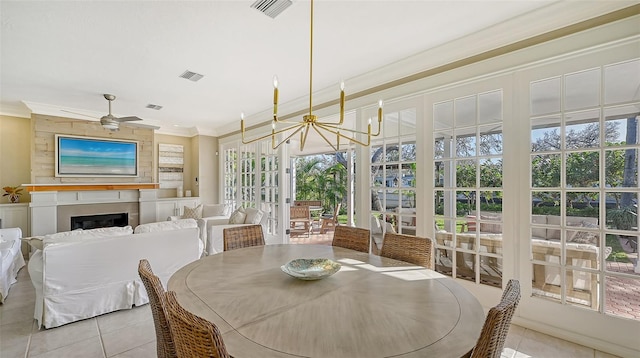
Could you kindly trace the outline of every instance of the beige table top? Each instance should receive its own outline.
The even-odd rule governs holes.
[[[203,258],[180,269],[170,279],[168,288],[177,292],[179,302],[188,310],[216,324],[222,333],[228,352],[237,358],[276,357],[371,358],[376,357],[461,357],[473,347],[484,322],[484,312],[476,298],[453,280],[430,270],[394,260],[346,249],[324,245],[268,245],[224,252]],[[328,278],[315,281],[304,281],[293,278],[281,271],[280,266],[296,258],[329,258],[342,264],[341,270]]]

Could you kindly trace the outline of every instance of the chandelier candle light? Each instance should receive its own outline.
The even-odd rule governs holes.
[[[373,135],[371,128],[371,118],[369,118],[367,132],[342,127],[344,120],[344,105],[345,101],[344,82],[340,82],[340,117],[338,122],[322,122],[318,120],[317,116],[313,114],[312,88],[313,50],[313,0],[311,0],[310,43],[309,106],[309,113],[303,116],[302,122],[283,120],[278,119],[278,80],[275,75],[273,81],[274,88],[273,103],[273,118],[271,126],[271,133],[260,137],[248,140],[245,139],[245,133],[244,114],[241,112],[241,127],[242,143],[247,144],[262,140],[271,137],[272,145],[272,149],[277,149],[281,144],[286,142],[295,135],[300,133],[300,151],[303,151],[307,137],[312,128],[319,135],[337,152],[340,148],[340,138],[344,138],[349,142],[355,143],[364,146],[369,146],[372,136],[378,136],[381,131],[383,114],[382,109],[383,105],[382,100],[379,101],[378,114],[378,131]],[[284,139],[277,143],[276,136],[281,133],[285,133]],[[356,135],[367,135],[366,141],[361,141],[356,138]],[[279,123],[291,125],[284,128],[276,128]],[[336,140],[335,144],[328,138],[335,136]],[[348,135],[344,135],[345,131]]]

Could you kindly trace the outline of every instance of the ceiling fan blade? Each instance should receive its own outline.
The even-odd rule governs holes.
[[[137,121],[143,120],[141,118],[134,116],[130,116],[126,117],[116,118],[115,120],[119,122]]]
[[[60,111],[73,114],[82,116],[95,119],[99,119],[101,118],[97,117],[81,113],[67,110],[63,109],[60,109]]]
[[[160,126],[153,125],[140,123],[130,122],[126,122],[128,123],[123,123],[124,126],[133,127],[134,127],[157,130],[160,129]]]

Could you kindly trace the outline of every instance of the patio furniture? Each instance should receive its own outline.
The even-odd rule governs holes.
[[[314,224],[319,224],[320,222],[322,211],[323,210],[322,206],[322,202],[319,200],[294,200],[294,206],[305,206],[309,207],[311,223]]]
[[[422,266],[433,270],[432,251],[432,243],[431,239],[408,235],[386,232],[384,235],[383,245],[380,254],[382,256]]]
[[[321,224],[320,233],[326,233],[326,231],[334,229],[338,226],[338,216],[341,205],[341,203],[338,203],[335,208],[333,214],[334,215],[322,215],[321,218]]]
[[[180,269],[169,281],[169,290],[176,291],[180,305],[191,313],[206,318],[219,328],[228,352],[237,357],[338,357],[360,358],[383,357],[460,357],[472,349],[480,333],[485,317],[483,309],[476,298],[453,279],[425,268],[417,268],[412,264],[375,255],[328,245],[269,245],[229,251],[203,258]],[[299,280],[284,273],[279,267],[296,258],[326,258],[341,264],[343,268],[329,277],[315,281]]]
[[[223,232],[224,247],[224,251],[227,251],[245,247],[265,245],[264,236],[261,225],[247,225],[245,226],[241,226],[225,228]]]
[[[148,260],[144,259],[139,261],[138,271],[139,275],[146,289],[154,322],[156,335],[156,344],[157,356],[160,358],[173,358],[177,357],[175,347],[169,326],[168,314],[166,308],[166,304],[165,291],[159,278],[153,272]]]
[[[320,207],[322,206],[322,202],[319,200],[295,200],[294,202],[294,206],[303,206],[316,207]]]
[[[367,253],[369,252],[370,238],[370,230],[361,228],[342,225],[336,227],[333,238],[332,245]]]
[[[298,235],[303,234],[309,236],[311,232],[312,228],[312,221],[310,213],[309,206],[291,206],[290,209],[290,231],[291,235]]]
[[[514,313],[521,297],[519,281],[510,279],[503,293],[500,303],[489,310],[479,338],[471,354],[472,358],[478,357],[481,358],[500,358],[512,319]]]
[[[410,235],[416,235],[416,208],[411,208],[397,207],[396,210],[398,217],[396,224],[395,232]]]
[[[170,291],[166,293],[167,309],[169,316],[170,327],[175,343],[177,355],[181,358],[202,357],[225,358],[233,358],[227,351],[221,334],[218,328],[212,323],[203,318],[199,317],[184,309],[177,300],[175,292]]]

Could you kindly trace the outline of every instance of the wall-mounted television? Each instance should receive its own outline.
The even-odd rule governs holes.
[[[56,134],[55,163],[56,177],[80,177],[84,176],[99,177],[138,177],[138,142],[133,141],[64,135]]]

